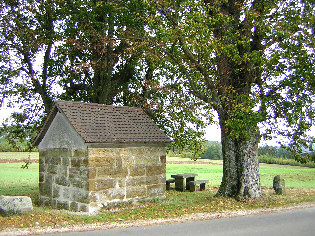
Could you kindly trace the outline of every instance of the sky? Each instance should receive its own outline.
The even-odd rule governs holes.
[[[10,109],[3,106],[0,108],[0,124],[2,124],[4,120],[8,117],[9,117],[9,116],[14,110],[15,109]]]
[[[209,125],[206,129],[206,132],[205,139],[211,141],[217,141],[221,142],[221,131],[219,125],[215,124],[211,124],[213,125]]]

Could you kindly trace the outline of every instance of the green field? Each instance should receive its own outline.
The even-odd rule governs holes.
[[[32,163],[28,169],[21,169],[22,161],[19,163],[0,163],[0,195],[26,195],[32,198],[34,205],[34,212],[8,217],[4,217],[0,216],[0,230],[11,228],[28,227],[34,226],[34,222],[39,222],[39,226],[48,226],[53,227],[60,226],[88,224],[140,220],[138,219],[147,220],[161,218],[171,218],[183,216],[196,213],[212,213],[234,211],[243,211],[261,208],[268,208],[288,206],[298,204],[305,202],[313,202],[315,198],[315,168],[295,167],[263,164],[260,166],[261,180],[263,188],[263,198],[253,201],[238,201],[232,198],[226,198],[214,197],[222,177],[222,161],[217,161],[213,164],[167,164],[166,169],[167,179],[171,174],[192,172],[198,174],[198,179],[209,179],[209,187],[206,191],[186,192],[180,192],[172,190],[166,192],[166,199],[149,202],[137,207],[132,204],[122,205],[122,208],[114,212],[110,211],[101,212],[96,216],[89,216],[69,214],[61,211],[53,211],[48,208],[38,207],[38,164]],[[279,173],[286,181],[287,190],[285,195],[275,195],[273,190],[271,189],[273,177]],[[14,159],[24,159],[17,154],[13,154]],[[166,158],[168,160],[179,161],[175,158]],[[210,160],[202,160],[206,163]]]
[[[279,175],[285,179],[286,187],[293,188],[315,188],[315,168],[302,167],[283,165],[270,164],[266,164],[262,163],[260,166],[260,173],[261,183],[262,187],[272,187],[274,175]],[[213,163],[215,165],[193,164],[167,164],[166,169],[167,178],[171,178],[171,174],[190,173],[198,173],[197,179],[204,179],[209,180],[209,186],[219,186],[221,182],[222,176],[222,160],[198,159],[198,162]],[[171,157],[167,157],[167,161],[190,161],[190,158]]]
[[[21,167],[23,163],[0,163],[0,195],[34,195],[38,190],[38,164],[34,163],[30,164],[29,169],[22,169]],[[263,187],[271,188],[274,176],[279,174],[283,178],[285,179],[286,187],[293,188],[315,188],[315,168],[298,167],[262,164],[260,166],[260,171],[261,183]],[[209,180],[208,186],[213,187],[219,186],[222,178],[222,165],[220,165],[220,161],[217,161],[216,164],[211,165],[199,164],[167,164],[166,169],[166,174],[167,178],[171,178],[171,174],[188,173],[194,173],[198,174],[197,179],[204,179]],[[13,158],[19,157],[17,158],[24,159],[20,156],[15,154]]]
[[[28,169],[22,169],[21,167],[23,163],[0,163],[0,195],[25,195],[33,197],[38,194],[38,164],[34,163],[30,165]]]
[[[315,168],[297,167],[275,165],[261,164],[260,167],[260,171],[261,185],[264,187],[272,187],[274,175],[279,175],[286,180],[285,181],[286,187],[295,188],[315,188]],[[221,182],[222,176],[222,165],[213,165],[193,164],[195,165],[187,164],[167,164],[166,170],[167,178],[171,178],[171,174],[190,173],[198,173],[197,179],[204,179],[209,180],[209,186],[219,186]]]

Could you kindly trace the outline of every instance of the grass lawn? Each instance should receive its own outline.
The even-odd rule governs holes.
[[[214,197],[222,178],[222,161],[216,161],[215,165],[197,164],[167,164],[166,169],[167,179],[171,174],[184,173],[198,173],[198,179],[208,179],[209,183],[206,191],[188,192],[178,192],[172,189],[166,192],[166,200],[158,200],[137,204],[126,204],[121,206],[117,211],[103,212],[95,216],[74,215],[61,211],[55,211],[49,208],[42,208],[37,206],[38,200],[38,164],[32,163],[28,169],[20,169],[22,163],[16,163],[12,164],[4,163],[0,163],[0,195],[27,195],[31,197],[35,206],[33,212],[7,217],[0,216],[0,230],[17,227],[32,227],[36,221],[41,226],[61,226],[97,223],[120,222],[127,221],[177,217],[195,213],[211,213],[254,209],[259,208],[268,208],[285,206],[305,202],[315,202],[315,168],[310,168],[260,164],[261,181],[263,188],[264,198],[253,201],[239,201],[229,198]],[[285,195],[275,195],[272,189],[271,190],[273,177],[278,174],[285,179],[287,190]]]
[[[0,163],[0,195],[21,195],[28,196],[32,197],[34,203],[36,203],[38,196],[38,175],[39,177],[38,170],[38,164],[34,163],[30,164],[28,169],[22,169],[21,167],[23,163]]]
[[[191,173],[195,173],[199,175],[195,179],[209,180],[208,186],[219,186],[221,182],[222,176],[222,165],[214,165],[194,164],[167,164],[166,167],[166,177],[167,179],[171,178],[171,175],[174,174]]]
[[[20,168],[22,164],[20,163],[0,163],[0,195],[27,195],[36,193],[38,190],[38,164],[34,163],[30,164],[29,169],[24,169]],[[285,179],[286,187],[291,188],[315,188],[315,168],[298,167],[264,164],[260,164],[260,171],[261,183],[263,187],[271,188],[274,176],[278,174]],[[220,161],[216,161],[217,164],[212,165],[198,164],[167,164],[166,169],[166,178],[170,178],[171,174],[188,173],[198,173],[197,179],[204,179],[209,180],[208,187],[217,187],[220,185],[222,177],[222,165],[220,165]],[[14,156],[12,152],[10,156],[20,158],[21,153]]]
[[[265,164],[260,164],[260,174],[261,182],[262,186],[272,187],[272,185],[273,179],[275,175],[280,175],[282,179],[283,178],[284,178],[286,187],[295,188],[315,188],[315,168],[299,167],[285,165]]]
[[[264,187],[272,187],[273,183],[273,179],[275,175],[279,175],[286,180],[285,181],[286,187],[293,188],[315,188],[315,169],[313,168],[302,167],[275,165],[264,164],[260,164],[260,171],[261,185]],[[209,186],[219,186],[221,182],[222,176],[222,165],[187,164],[167,164],[166,169],[166,178],[170,178],[171,174],[190,173],[197,173],[198,175],[195,179],[204,179],[209,180]]]

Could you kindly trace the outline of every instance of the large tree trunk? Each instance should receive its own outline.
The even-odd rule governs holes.
[[[260,137],[258,131],[251,133],[250,138],[236,138],[227,133],[224,119],[221,115],[220,120],[222,143],[223,165],[223,178],[219,189],[217,195],[224,196],[234,197],[238,199],[249,198],[260,198],[262,195],[259,174],[258,149],[258,145]]]

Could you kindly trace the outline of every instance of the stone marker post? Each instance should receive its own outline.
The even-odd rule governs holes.
[[[280,195],[285,193],[285,182],[283,178],[280,178],[280,175],[276,175],[273,180],[273,189],[275,190],[276,194]]]

